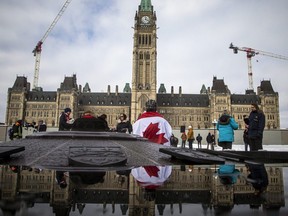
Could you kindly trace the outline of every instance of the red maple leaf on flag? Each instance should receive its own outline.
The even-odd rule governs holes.
[[[157,134],[159,130],[160,130],[158,126],[159,126],[159,123],[154,123],[156,124],[150,123],[149,125],[143,133],[143,136],[149,140],[149,141],[160,144],[163,144],[169,141],[164,137],[165,133],[163,133]]]
[[[150,177],[154,176],[155,177],[159,177],[158,172],[159,172],[159,168],[156,166],[144,166],[144,168],[146,172]]]

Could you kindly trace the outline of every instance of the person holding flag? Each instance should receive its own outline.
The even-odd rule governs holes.
[[[170,139],[172,135],[172,128],[168,121],[164,119],[162,115],[157,112],[157,105],[155,100],[154,100],[149,99],[146,103],[146,112],[145,112],[139,116],[138,120],[132,125],[133,129],[133,134],[139,135],[139,136],[147,138],[149,141],[160,144],[168,146],[170,146]]]

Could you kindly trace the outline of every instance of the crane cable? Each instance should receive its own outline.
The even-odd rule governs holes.
[[[55,18],[50,26],[40,41],[42,41],[42,44],[48,36],[49,34],[52,30],[62,15],[68,6],[68,4],[73,0],[67,0],[62,7],[58,14]]]
[[[49,34],[57,23],[60,18],[68,6],[69,4],[72,0],[66,0],[66,1],[57,15],[51,24],[46,32],[43,36],[41,40],[38,42],[36,46],[32,52],[34,53],[34,55],[35,57],[37,52],[41,52],[42,48],[41,47],[44,41],[45,41]]]

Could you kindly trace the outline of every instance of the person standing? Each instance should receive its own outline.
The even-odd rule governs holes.
[[[199,133],[196,138],[198,144],[198,148],[202,148],[202,143],[201,145],[202,139],[202,137]]]
[[[13,125],[11,130],[11,134],[9,138],[12,140],[15,139],[21,139],[22,137],[22,120],[17,120]]]
[[[70,118],[71,110],[70,108],[65,108],[63,113],[62,111],[60,118],[59,123],[59,131],[66,131],[71,129],[72,128],[72,124],[70,122]]]
[[[250,151],[256,151],[262,149],[263,149],[262,142],[264,129],[265,127],[265,116],[262,110],[261,111],[259,107],[257,104],[253,103],[251,106],[252,111],[250,112],[249,119],[248,134]]]
[[[132,125],[128,119],[127,120],[127,115],[123,113],[121,113],[119,117],[119,119],[116,127],[116,131],[122,133],[127,133],[131,134],[132,130]]]
[[[213,143],[212,136],[210,132],[209,132],[206,138],[207,144],[207,148],[208,150],[210,145],[211,145],[211,149],[213,150],[213,146],[212,148]]]
[[[43,120],[39,120],[37,128],[38,133],[39,132],[45,132],[47,129],[47,127]]]
[[[222,147],[224,149],[232,149],[232,144],[234,141],[234,130],[236,130],[238,129],[238,125],[234,119],[233,117],[228,114],[227,110],[225,110],[218,120],[218,122],[216,126],[218,131],[219,131],[219,136],[218,145]]]
[[[102,121],[104,126],[103,126],[105,129],[105,131],[110,131],[110,129],[108,125],[107,119],[107,115],[105,114],[100,114],[102,115],[98,116],[98,120]]]
[[[195,141],[193,127],[192,126],[188,126],[188,131],[187,136],[189,147],[189,149],[193,149],[193,145],[194,139]]]
[[[184,132],[186,131],[184,131],[181,136],[182,142],[181,148],[185,148],[187,137],[186,133]]]
[[[213,150],[213,146],[211,145],[213,145],[213,141],[211,133],[209,132],[206,138],[207,146],[207,148],[208,150],[210,145],[211,147],[212,151]]]
[[[88,110],[84,112],[82,117],[76,119],[72,127],[72,131],[96,131],[100,132],[105,131],[109,131],[109,128],[107,123],[105,119],[98,117],[99,118],[94,117],[92,112]]]
[[[244,117],[245,129],[244,127],[243,136],[243,140],[245,148],[245,151],[248,151],[249,142],[248,131],[249,123],[249,119],[247,115],[242,116]]]
[[[172,128],[168,121],[164,119],[162,115],[157,112],[157,105],[155,100],[154,100],[149,99],[146,103],[146,112],[140,115],[136,122],[132,125],[133,129],[133,134],[135,134],[146,138],[150,141],[156,143],[168,146],[170,146],[170,138],[172,135]]]

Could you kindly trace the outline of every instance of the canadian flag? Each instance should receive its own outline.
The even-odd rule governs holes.
[[[144,167],[140,167],[132,169],[131,172],[132,175],[142,187],[153,189],[154,189],[162,185],[168,179],[172,172],[172,166],[142,166]]]
[[[172,129],[170,125],[167,120],[164,119],[163,116],[156,112],[144,112],[133,125],[133,134],[139,135],[139,136],[147,138],[149,141],[160,144],[167,145],[165,146],[170,146],[170,138],[172,134]]]

